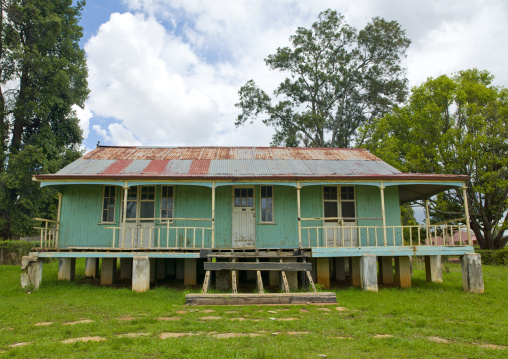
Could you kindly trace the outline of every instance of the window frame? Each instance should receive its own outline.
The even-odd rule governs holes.
[[[100,223],[103,224],[115,224],[116,210],[116,194],[117,196],[116,186],[112,185],[104,185],[103,188],[102,195],[101,208],[101,212]],[[104,212],[107,210],[108,214],[107,218],[109,218],[109,214],[112,210],[113,214],[113,216],[112,221],[104,221]],[[113,202],[113,209],[105,208],[104,207],[104,202],[107,197],[108,201],[108,205],[112,199]],[[114,193],[112,197],[111,195],[111,190],[108,192],[109,196],[106,197],[106,190],[107,186],[109,188],[114,188]]]
[[[162,185],[160,186],[159,207],[159,216],[160,220],[159,223],[162,224],[173,224],[174,222],[175,214],[175,210],[176,186],[174,185]],[[172,198],[173,202],[172,217],[163,218],[162,215],[162,211],[165,210],[170,210],[168,209],[163,209],[162,206],[162,199],[165,198]],[[171,187],[172,189],[172,197],[163,197],[163,188],[165,187]]]
[[[322,185],[322,197],[323,219],[323,223],[335,223],[339,224],[341,221],[343,226],[346,223],[353,224],[357,223],[357,219],[348,220],[343,217],[342,208],[342,203],[352,202],[354,206],[354,215],[353,219],[357,217],[357,193],[355,185]],[[342,220],[326,220],[325,213],[325,202],[335,202],[337,206],[337,218],[342,218]],[[336,187],[337,191],[337,199],[333,200],[325,199],[325,187]],[[342,199],[342,187],[353,187],[353,199]],[[351,216],[346,218],[352,218]]]
[[[259,206],[260,210],[259,215],[259,223],[262,224],[274,224],[275,222],[274,199],[274,186],[272,185],[260,185],[259,192],[259,200],[260,198]],[[266,198],[270,198],[272,199],[271,203],[271,207],[270,210],[272,214],[272,220],[270,221],[263,221],[263,213],[262,198],[263,200],[262,191],[262,187],[271,187],[272,193],[271,197],[263,197]],[[269,209],[264,209],[267,210]]]

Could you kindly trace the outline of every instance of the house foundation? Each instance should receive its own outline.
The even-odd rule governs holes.
[[[143,292],[149,290],[150,286],[150,261],[148,256],[138,256],[133,258],[132,271],[132,290],[136,292]]]
[[[377,265],[376,260],[376,256],[372,254],[373,255],[363,255],[360,259],[360,267],[361,285],[363,290],[377,292],[378,290]]]
[[[464,291],[472,293],[484,293],[484,286],[482,270],[481,263],[481,255],[477,253],[465,253],[461,259],[462,271],[463,287]]]
[[[409,256],[396,256],[395,259],[395,279],[396,285],[402,288],[411,288],[411,265]]]
[[[435,255],[431,256],[424,256],[426,274],[426,278],[427,282],[434,282],[439,283],[443,282],[442,275],[442,260],[440,255]]]
[[[99,258],[86,258],[85,265],[85,276],[88,277],[93,278],[97,278],[99,275],[99,265],[100,263]]]
[[[131,279],[132,277],[133,259],[129,258],[121,258],[120,261],[120,279]]]
[[[191,259],[193,258],[187,259],[188,258],[184,259],[184,285],[195,286],[197,283],[197,259]]]
[[[350,257],[349,259],[349,263],[350,275],[351,285],[355,287],[361,287],[361,280],[360,261],[361,257]]]
[[[74,281],[75,277],[75,258],[60,258],[59,261],[58,279],[61,280],[70,281]]]
[[[346,279],[346,262],[347,262],[344,257],[336,257],[335,259],[334,257],[335,267],[335,279],[339,281],[345,281]]]
[[[379,273],[379,282],[383,284],[393,284],[394,282],[393,260],[393,256],[381,256],[383,257],[378,257]]]
[[[166,266],[165,259],[159,258],[156,261],[156,279],[159,280],[164,280],[166,277]]]
[[[329,258],[323,257],[325,258],[318,258],[317,261],[317,283],[325,287],[326,288],[330,288],[330,273],[329,262]]]
[[[117,258],[103,258],[102,262],[101,273],[101,285],[113,285],[116,279],[117,262]]]

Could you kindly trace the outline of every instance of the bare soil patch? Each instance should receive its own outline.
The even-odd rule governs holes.
[[[165,333],[161,333],[159,336],[160,339],[174,338],[178,338],[182,337],[200,335],[196,333],[185,333],[171,332],[167,332]]]
[[[377,334],[373,336],[375,337],[373,338],[392,338],[393,336],[394,335],[386,334]]]
[[[427,337],[427,339],[433,342],[440,343],[449,343],[449,340],[443,338],[437,337]]]
[[[61,325],[74,325],[78,324],[91,323],[95,321],[88,319],[84,319],[80,320],[71,322],[66,322]]]
[[[180,318],[178,317],[160,317],[156,319],[159,321],[171,321],[180,320]]]
[[[39,323],[35,323],[34,326],[47,326],[52,324],[55,322],[37,322]]]
[[[15,347],[19,347],[31,344],[31,342],[22,342],[18,343],[15,343],[8,346],[13,348]]]
[[[88,337],[73,338],[62,341],[62,343],[67,344],[78,342],[91,342],[89,341],[95,342],[104,341],[108,339],[102,337],[96,336],[86,336]]]
[[[151,334],[149,333],[122,333],[124,334],[119,334],[116,336],[121,337],[127,337],[132,338],[144,336],[148,336]]]

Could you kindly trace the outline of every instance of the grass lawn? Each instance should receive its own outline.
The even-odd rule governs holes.
[[[366,292],[353,288],[337,290],[337,305],[308,305],[189,307],[184,305],[185,292],[161,287],[142,293],[135,293],[126,288],[111,288],[57,281],[58,262],[44,263],[42,286],[37,292],[27,293],[19,286],[20,266],[0,266],[0,356],[25,358],[52,357],[94,357],[115,358],[119,357],[178,358],[318,358],[318,353],[331,357],[450,357],[463,358],[508,357],[508,266],[483,266],[485,294],[463,293],[460,265],[445,263],[443,274],[444,284],[426,283],[424,270],[420,262],[415,266],[412,289],[380,288],[378,293]],[[76,275],[84,273],[84,261],[77,260]],[[86,337],[91,341],[85,342],[72,340]]]

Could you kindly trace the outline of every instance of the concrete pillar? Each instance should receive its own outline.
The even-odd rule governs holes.
[[[379,281],[384,284],[393,284],[394,282],[393,261],[393,257],[391,256],[385,256],[381,257],[378,257],[379,269]]]
[[[425,256],[425,262],[426,278],[427,282],[435,282],[439,283],[443,282],[442,275],[442,264],[441,255],[433,255],[431,256]]]
[[[346,279],[346,269],[345,262],[346,262],[344,257],[336,257],[335,259],[334,257],[335,267],[335,279],[339,281],[345,281]]]
[[[86,258],[85,267],[85,275],[86,277],[97,278],[99,273],[99,265],[98,267],[99,258]]]
[[[176,271],[175,275],[177,280],[184,280],[184,259],[179,258],[177,259],[176,260]]]
[[[289,289],[290,291],[294,291],[298,290],[298,272],[294,271],[285,271],[286,276],[288,283]],[[297,262],[297,258],[287,258],[283,260],[285,261],[283,262]]]
[[[20,281],[22,288],[27,289],[31,289],[32,286],[35,291],[39,288],[42,279],[43,261],[36,256],[23,256],[21,263],[21,268],[22,272],[21,276]]]
[[[315,284],[317,281],[317,258],[311,258],[310,261],[312,263],[311,276]]]
[[[148,256],[137,256],[133,258],[132,267],[132,290],[138,292],[143,292],[149,290],[150,286],[150,261]]]
[[[120,258],[120,279],[131,279],[132,275],[133,263],[133,259],[131,258]]]
[[[197,284],[197,260],[194,258],[186,258],[184,261],[184,285],[193,285],[193,286]]]
[[[463,287],[464,291],[474,293],[484,293],[484,286],[482,270],[481,261],[481,255],[477,253],[466,253],[461,257],[462,271]]]
[[[150,266],[150,283],[155,283],[156,281],[156,259],[154,258],[150,258],[149,262]]]
[[[156,279],[159,280],[164,280],[166,277],[166,266],[165,259],[161,258],[157,258],[156,261]]]
[[[325,257],[321,257],[323,258],[317,258],[317,283],[324,286],[326,288],[330,288],[330,273],[329,262],[329,258]]]
[[[219,271],[215,271],[216,278],[215,283],[216,281],[215,286],[216,290],[223,291],[229,291],[230,286],[229,283],[230,271],[228,270],[221,270]]]
[[[278,271],[269,271],[269,286],[274,287],[278,287],[279,285],[279,278],[280,272]],[[269,262],[278,262],[280,261],[276,258],[270,258]]]
[[[411,269],[410,260],[409,256],[395,256],[395,277],[396,285],[402,288],[411,288]]]
[[[60,258],[59,261],[58,280],[74,281],[75,277],[75,258]]]
[[[112,285],[115,281],[116,277],[117,263],[117,259],[115,258],[103,258],[102,262],[101,275],[101,285]]]
[[[166,259],[166,274],[168,278],[175,278],[176,274],[176,260],[172,258],[170,259]]]
[[[361,281],[362,289],[368,291],[373,291],[377,292],[378,290],[377,270],[376,255],[370,254],[364,255],[360,258],[360,269]]]
[[[360,259],[360,257],[350,257],[349,264],[351,283],[352,286],[357,287],[361,287],[362,283],[361,282]]]

